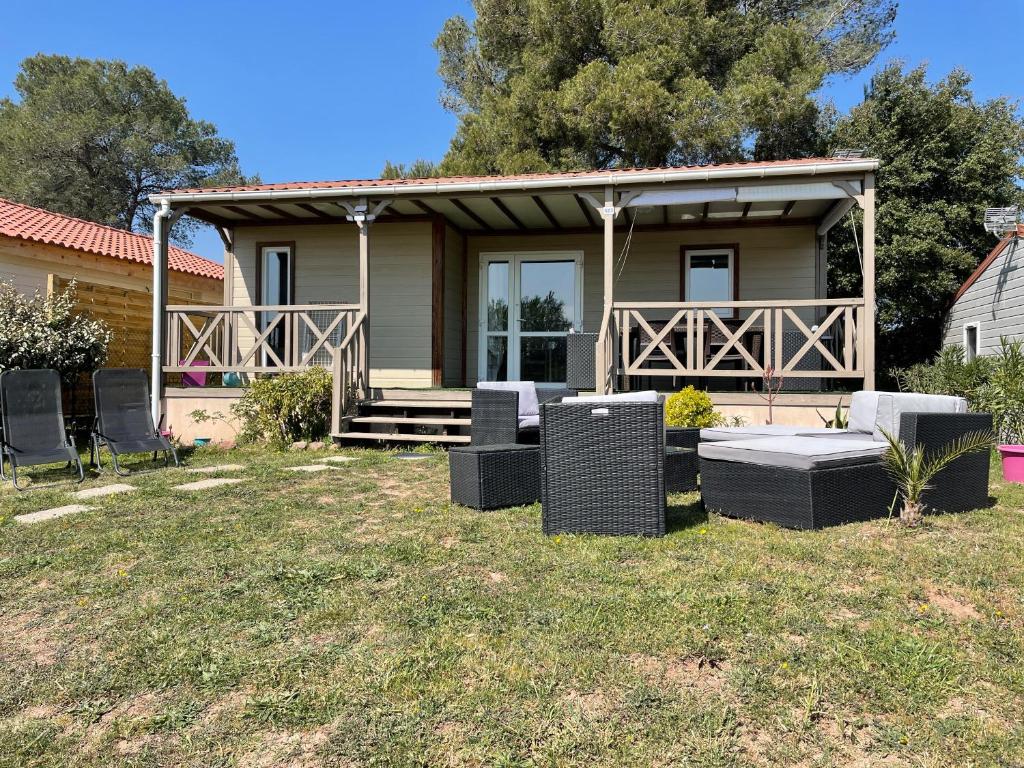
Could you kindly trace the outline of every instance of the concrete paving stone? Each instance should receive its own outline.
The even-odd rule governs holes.
[[[314,473],[336,468],[326,464],[321,463],[319,464],[303,465],[288,467],[286,469],[297,472]]]
[[[88,511],[92,509],[92,507],[80,504],[72,504],[63,506],[15,516],[14,519],[17,523],[28,524],[50,520],[77,513]]]
[[[103,497],[110,495],[129,492],[136,490],[135,486],[121,483],[85,489],[72,494],[73,497],[80,500]]]
[[[220,472],[224,472],[239,471],[245,469],[245,465],[237,464],[224,464],[220,465],[215,465],[200,467],[188,467],[187,470],[194,472],[208,474],[214,474]]]
[[[188,483],[172,487],[174,490],[185,491],[198,491],[210,489],[222,486],[235,484],[244,482],[244,479],[234,478],[210,478],[202,480]]]
[[[344,463],[358,460],[354,457],[344,456],[330,456],[322,459],[318,459],[317,462],[322,463]]]

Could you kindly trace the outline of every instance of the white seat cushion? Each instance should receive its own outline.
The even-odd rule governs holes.
[[[533,381],[508,381],[506,382],[477,382],[477,389],[509,391],[515,391],[519,394],[518,403],[518,417],[539,415],[539,406],[536,388]]]
[[[701,441],[727,441],[732,440],[755,439],[760,437],[779,436],[836,436],[845,434],[845,430],[829,428],[821,428],[778,425],[761,425],[757,426],[723,427],[701,429],[700,435]]]
[[[533,427],[539,427],[540,419],[539,415],[531,415],[529,416],[520,416],[518,422],[518,427],[521,429]]]
[[[793,436],[701,443],[698,447],[699,457],[707,459],[806,470],[855,465],[877,461],[887,451],[888,445],[882,442]]]
[[[563,397],[562,403],[582,403],[591,404],[623,402],[658,402],[660,397],[658,391],[641,391],[639,392],[628,392],[597,396],[577,396]]]

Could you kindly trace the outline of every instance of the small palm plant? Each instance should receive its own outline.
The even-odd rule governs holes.
[[[994,439],[992,434],[984,431],[967,433],[927,458],[923,446],[909,447],[886,430],[881,429],[890,447],[883,458],[886,468],[897,484],[899,493],[904,498],[900,513],[900,519],[906,526],[914,526],[920,523],[924,512],[924,505],[921,500],[924,491],[931,487],[930,483],[937,474],[961,456],[978,451],[991,449]]]

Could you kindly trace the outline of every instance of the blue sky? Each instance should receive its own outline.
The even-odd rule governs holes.
[[[267,181],[377,177],[386,160],[440,159],[446,148],[456,121],[437,104],[440,87],[432,42],[446,17],[471,11],[469,0],[395,0],[366,4],[343,2],[270,2],[266,0],[181,0],[173,5],[105,0],[96,3],[43,0],[4,0],[4,18],[0,28],[0,94],[13,95],[12,85],[20,60],[37,52],[118,59],[151,67],[177,94],[186,97],[193,116],[213,121],[224,136],[234,139],[244,171],[258,173]],[[930,77],[939,78],[958,65],[972,73],[978,97],[1023,96],[1015,31],[1024,28],[1024,0],[902,0],[896,26],[897,38],[872,67],[856,77],[831,83],[824,94],[843,110],[860,101],[871,70],[893,57],[912,63],[928,61]],[[192,250],[220,261],[220,239],[211,231],[199,236]]]

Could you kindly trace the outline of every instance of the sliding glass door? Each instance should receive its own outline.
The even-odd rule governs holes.
[[[566,337],[571,329],[581,329],[582,253],[551,253],[498,253],[481,255],[481,335],[479,364],[480,378],[491,381],[514,380],[531,380],[540,384],[563,385],[566,379]]]

